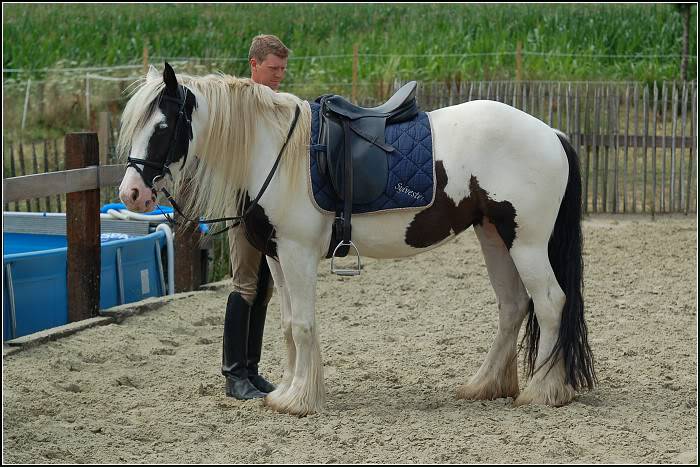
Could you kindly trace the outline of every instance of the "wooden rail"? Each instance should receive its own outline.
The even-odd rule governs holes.
[[[117,185],[121,182],[125,169],[123,164],[100,166],[100,154],[97,134],[90,132],[68,133],[65,138],[66,170],[15,177],[3,180],[3,198],[5,203],[66,194],[67,260],[68,317],[71,322],[96,317],[99,311],[101,262],[100,253],[100,189]],[[182,252],[176,260],[176,270],[193,271],[186,277],[178,278],[176,292],[192,290],[201,285],[201,275],[197,273],[200,266],[198,261],[195,265],[183,264],[199,260],[197,247],[200,235],[198,231],[176,234],[175,249]],[[183,253],[196,248],[197,255]]]
[[[61,194],[70,193],[118,185],[123,177],[126,168],[121,164],[102,166],[89,166],[84,168],[37,174],[9,178],[4,181],[3,192],[4,202],[9,202],[44,197]]]

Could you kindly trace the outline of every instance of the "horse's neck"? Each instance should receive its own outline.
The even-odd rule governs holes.
[[[248,185],[247,188],[251,197],[252,198],[258,194],[263,184],[271,170],[282,146],[285,141],[280,141],[274,136],[274,132],[268,126],[266,122],[260,122],[256,129],[256,135],[252,144],[251,155],[249,163]]]
[[[265,181],[272,170],[276,160],[286,140],[287,130],[280,136],[278,131],[274,131],[267,119],[259,118],[255,124],[255,135],[250,144],[251,152],[247,163],[248,167],[246,179],[239,188],[246,191],[252,201],[260,193]],[[265,191],[260,203],[267,210],[275,211],[294,204],[290,202],[290,188],[307,190],[307,181],[302,172],[292,175],[299,180],[291,180],[286,166],[289,158],[303,158],[304,154],[297,153],[299,150],[291,150],[287,148],[284,153],[275,173]],[[198,96],[198,102],[202,103],[198,111],[198,118],[193,120],[193,129],[196,134],[206,134],[210,125],[215,124],[212,116],[210,107],[203,97]],[[194,154],[201,153],[202,141],[198,141],[192,146]],[[301,131],[298,124],[295,132]],[[206,155],[203,163],[207,164]],[[291,117],[288,126],[292,124]]]
[[[307,198],[298,196],[299,193],[307,193],[308,183],[305,170],[291,171],[287,170],[293,159],[304,158],[307,148],[304,144],[303,149],[295,149],[290,140],[283,153],[269,184],[266,188],[260,204],[264,207],[268,216],[277,218],[286,217],[287,210],[292,210],[309,202]],[[266,180],[270,174],[281,151],[286,142],[288,133],[286,130],[283,137],[276,137],[274,132],[265,124],[261,124],[257,130],[249,165],[248,186],[249,195],[252,200],[259,194]],[[293,132],[300,131],[299,124]],[[291,127],[292,121],[287,124]]]

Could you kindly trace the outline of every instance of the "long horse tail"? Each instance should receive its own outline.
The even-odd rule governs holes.
[[[561,319],[558,337],[552,352],[545,363],[560,353],[564,361],[567,382],[576,390],[583,387],[592,389],[597,381],[594,368],[593,356],[588,342],[587,327],[584,319],[582,237],[581,223],[582,217],[582,192],[579,157],[564,134],[556,132],[567,155],[569,171],[567,184],[548,247],[549,260],[557,280],[566,297]],[[527,325],[523,339],[528,347],[525,357],[527,376],[531,377],[537,369],[534,368],[538,347],[540,332],[532,300],[530,300]],[[550,369],[556,362],[556,358],[551,361]]]

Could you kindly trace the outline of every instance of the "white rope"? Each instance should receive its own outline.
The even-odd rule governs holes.
[[[93,74],[87,74],[86,77],[92,79],[106,81],[118,82],[123,81],[131,81],[143,78],[143,76],[127,77],[111,77]]]
[[[3,68],[3,73],[14,73],[37,72],[77,72],[102,71],[125,69],[135,69],[142,68],[144,65],[121,65],[117,66],[89,67],[67,68],[53,68],[31,69],[13,69],[15,68],[7,69]]]
[[[597,54],[575,53],[545,52],[531,51],[524,50],[520,52],[523,56],[531,55],[536,56],[575,57],[590,58],[644,58],[677,59],[683,58],[684,54]],[[507,56],[517,55],[517,51],[501,51],[499,52],[473,52],[438,54],[358,54],[358,57],[369,58],[411,58],[426,57],[430,58],[449,57]],[[125,65],[94,67],[27,69],[15,68],[3,68],[3,73],[9,73],[62,72],[66,73],[75,72],[91,72],[136,69],[143,69],[143,64],[137,65]],[[152,61],[187,62],[237,62],[241,61],[247,62],[249,58],[239,57],[151,57]],[[333,55],[298,56],[290,56],[288,60],[345,59],[355,57],[351,54],[335,54]],[[697,59],[697,55],[689,54],[688,59]]]

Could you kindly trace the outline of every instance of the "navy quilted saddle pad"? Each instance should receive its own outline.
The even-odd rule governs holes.
[[[385,142],[397,150],[387,154],[389,171],[384,193],[371,203],[353,205],[353,214],[358,214],[409,208],[423,208],[432,204],[434,196],[434,164],[430,123],[426,112],[420,112],[413,120],[387,126],[385,130]],[[319,210],[333,213],[343,204],[336,195],[330,180],[318,171],[317,154],[315,150],[311,150],[309,172],[314,202]],[[312,112],[311,145],[313,146],[318,141],[320,104],[309,102]]]

